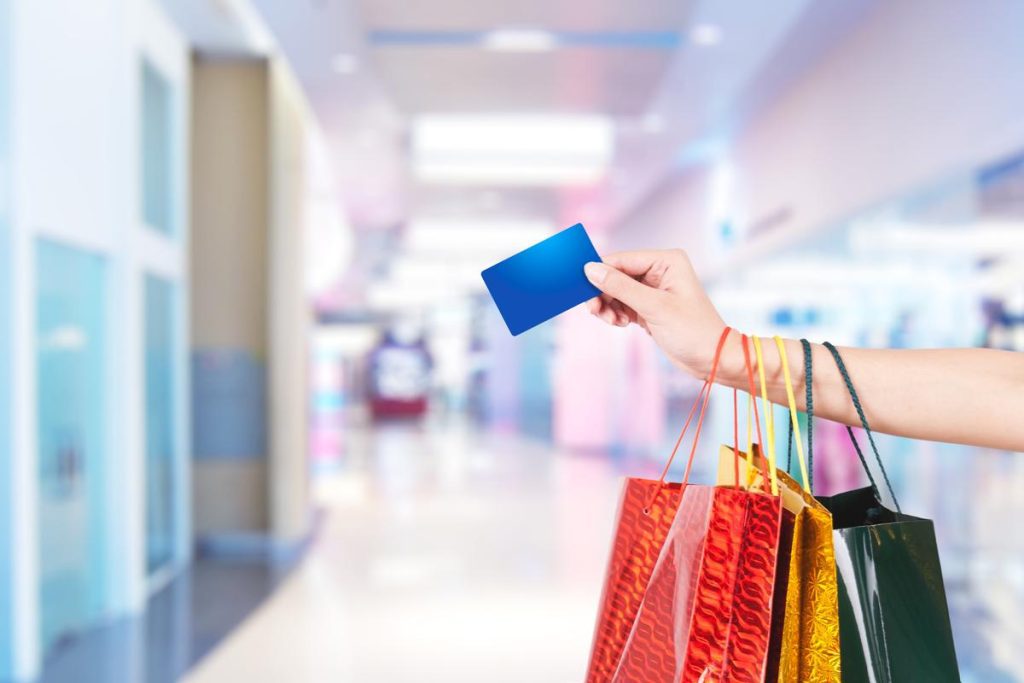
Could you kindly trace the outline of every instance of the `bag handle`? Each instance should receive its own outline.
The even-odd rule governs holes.
[[[813,436],[814,432],[813,425],[814,414],[813,399],[813,356],[810,342],[803,337],[800,341],[803,350],[805,369],[805,399],[807,419],[808,463],[809,485],[813,491],[814,470],[813,461]]]
[[[827,341],[823,344],[830,352],[843,379],[861,423],[867,435],[871,447],[882,474],[889,493],[892,498],[898,513],[902,512],[889,478],[874,440],[872,431],[867,420],[860,401],[844,362],[835,346]],[[847,431],[873,488],[876,495],[880,498],[879,489],[863,455],[859,444],[851,428],[847,426]]]
[[[790,416],[790,437],[795,434],[796,446],[802,479],[803,487],[806,492],[811,493],[811,488],[808,473],[808,464],[804,453],[802,440],[799,427],[796,404],[787,353],[781,337],[777,335],[773,337],[779,353],[782,367]]]
[[[739,436],[738,413],[738,390],[734,387],[733,392],[734,436],[734,444],[733,448],[734,460],[734,489],[740,489],[739,478]]]
[[[810,343],[807,339],[801,338],[800,342],[803,350],[805,376],[805,401],[807,420],[807,436],[808,446],[807,453],[808,481],[809,491],[813,493],[814,470],[813,457],[813,436],[814,432],[813,425],[814,416],[813,399],[813,364]],[[789,429],[786,472],[792,472],[793,439],[794,432],[792,423]]]
[[[732,329],[726,325],[720,336],[716,349],[709,375],[705,380],[692,406],[682,429],[656,485],[643,508],[644,514],[648,514],[651,506],[659,493],[664,487],[666,477],[683,439],[700,405],[700,410],[690,454],[684,476],[683,485],[687,485],[706,411],[709,402],[712,385],[716,376],[723,348]]]
[[[751,412],[753,416],[753,421],[756,426],[758,444],[765,444],[761,434],[760,419],[758,414],[755,396],[754,374],[751,363],[748,339],[745,334],[741,334],[745,365],[748,382],[748,389],[750,400],[748,407],[748,449],[747,454],[748,488],[753,479],[755,470],[753,458],[753,447],[750,436],[750,431]],[[770,480],[771,482],[773,495],[778,495],[776,474],[773,467],[770,474],[762,457],[762,488],[767,487]]]
[[[764,444],[767,452],[768,468],[771,473],[771,487],[773,495],[778,495],[777,477],[776,473],[777,463],[775,445],[775,437],[773,413],[772,407],[768,400],[767,387],[761,342],[759,336],[753,335],[752,339],[757,361],[761,390],[762,405],[764,410],[767,432],[767,440]]]

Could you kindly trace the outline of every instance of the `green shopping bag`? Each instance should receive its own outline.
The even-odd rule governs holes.
[[[846,683],[896,683],[917,682],[940,683],[960,681],[933,522],[903,513],[899,507],[850,376],[836,347],[826,342],[848,389],[896,510],[891,510],[882,503],[876,483],[852,430],[847,430],[871,483],[869,487],[818,499],[832,513],[835,557],[837,566],[842,680]],[[810,347],[803,339],[806,366],[810,365]]]

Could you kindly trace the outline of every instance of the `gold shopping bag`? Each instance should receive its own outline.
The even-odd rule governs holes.
[[[775,468],[784,510],[793,516],[791,543],[785,592],[785,607],[778,650],[777,679],[781,683],[836,682],[841,681],[837,584],[832,531],[833,527],[830,512],[811,495],[807,465],[801,440],[794,395],[784,346],[776,336],[776,342],[781,356],[794,435],[804,486],[776,466],[771,408],[766,405],[768,466]],[[743,486],[761,488],[762,457],[752,445],[739,464],[738,472]],[[733,485],[737,473],[734,452],[726,446],[721,453],[718,475],[718,485]],[[754,337],[754,345],[761,377],[762,399],[767,403],[760,340]]]

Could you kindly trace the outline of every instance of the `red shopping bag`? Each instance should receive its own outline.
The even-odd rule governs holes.
[[[689,485],[688,480],[722,348],[730,330],[726,329],[719,341],[712,368],[670,458],[670,464],[699,404],[701,410],[682,485],[664,484],[667,465],[659,481],[627,479],[591,655],[588,683],[624,682],[763,681],[771,623],[772,601],[782,508],[778,496],[745,489]],[[744,356],[749,356],[744,335]],[[739,458],[738,443],[733,454]]]

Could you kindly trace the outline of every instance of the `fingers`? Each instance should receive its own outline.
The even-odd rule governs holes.
[[[603,258],[604,262],[649,286],[659,289],[669,290],[693,280],[695,275],[688,256],[684,250],[674,249],[670,250],[652,250],[617,252]]]
[[[664,257],[666,251],[654,250],[640,250],[636,251],[624,251],[611,254],[602,257],[603,262],[629,275],[636,277],[642,277],[659,260]]]
[[[641,283],[630,276],[604,263],[591,262],[585,265],[585,274],[592,284],[611,298],[617,300],[641,315],[646,316],[656,314],[663,301],[665,293]]]
[[[606,295],[602,295],[589,300],[586,304],[589,313],[611,325],[618,326],[625,326],[632,322],[636,322],[637,318],[636,313],[620,302],[610,298]]]

